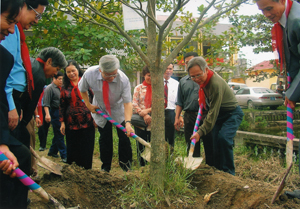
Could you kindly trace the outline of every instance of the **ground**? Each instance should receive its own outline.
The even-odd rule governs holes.
[[[169,199],[159,204],[156,208],[205,208],[209,209],[224,208],[256,208],[260,209],[267,208],[300,208],[298,199],[281,200],[277,199],[273,205],[270,202],[284,174],[286,169],[281,166],[278,158],[263,160],[256,163],[249,163],[247,156],[235,156],[236,172],[236,177],[208,166],[203,163],[197,171],[190,177],[192,186],[196,188],[196,192],[195,197],[186,197],[189,201],[175,197]],[[60,203],[66,208],[71,207],[80,206],[80,208],[139,208],[151,208],[144,203],[137,203],[125,204],[119,199],[120,195],[120,191],[126,191],[126,187],[132,179],[140,177],[141,169],[134,170],[126,173],[124,173],[115,162],[110,173],[100,171],[101,162],[98,155],[94,155],[93,170],[85,170],[75,165],[69,165],[62,163],[59,159],[51,157],[46,157],[63,166],[62,176],[58,176],[40,167],[39,168],[39,174],[41,178],[40,184],[45,191],[53,196]],[[300,188],[300,181],[298,171],[294,169],[291,173],[288,183],[284,190],[292,191]],[[30,192],[29,196],[31,200],[29,209],[54,208],[54,207],[42,202],[41,198]],[[218,191],[216,194],[212,195],[208,204],[204,203],[204,197],[207,193]],[[37,153],[45,157],[47,151]]]

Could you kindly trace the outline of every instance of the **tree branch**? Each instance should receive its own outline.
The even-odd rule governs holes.
[[[200,24],[200,22],[208,10],[214,5],[215,5],[216,0],[214,0],[210,2],[210,3],[204,10],[200,16],[190,32],[187,36],[185,36],[181,43],[176,46],[175,48],[165,61],[166,63],[170,63],[170,61],[174,59],[179,52],[189,41],[192,37],[196,30],[201,28],[206,24],[211,21],[225,13],[229,11],[233,8],[249,0],[241,0],[234,4],[230,5],[227,9],[220,12],[223,8],[220,8],[218,12],[210,17],[206,19]]]
[[[139,0],[140,5],[139,9],[136,4],[136,7],[131,6],[129,3],[122,1],[124,0],[118,0],[122,3],[128,7],[132,9],[138,13],[141,17],[147,17],[155,23],[158,28],[162,27],[161,26],[156,20],[156,19],[151,16],[145,11],[142,8],[142,4]],[[144,15],[143,15],[137,11],[141,11]]]
[[[86,0],[81,0],[81,2],[78,2],[78,0],[75,1],[79,4],[82,3],[86,3],[88,6],[93,12],[101,17],[114,25],[122,36],[124,36],[131,45],[138,53],[145,63],[150,63],[150,61],[149,59],[143,52],[140,48],[130,37],[119,25],[117,22],[103,14],[97,10]],[[76,13],[75,15],[77,15]]]

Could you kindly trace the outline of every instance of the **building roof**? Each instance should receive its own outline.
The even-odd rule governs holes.
[[[248,68],[247,71],[255,71],[268,69],[272,69],[274,68],[273,64],[270,63],[270,60],[266,61],[264,61],[255,65],[255,66]]]
[[[227,31],[232,27],[234,27],[231,24],[219,23],[213,28],[213,32],[215,35],[219,35],[221,34],[225,31]],[[156,17],[157,21],[159,24],[163,24],[165,21],[169,16],[170,15],[157,15]],[[174,22],[172,26],[172,30],[173,29],[179,26],[183,25],[183,24],[178,17]],[[184,36],[188,34],[184,33],[179,36]],[[198,17],[192,17],[192,19],[198,19]]]

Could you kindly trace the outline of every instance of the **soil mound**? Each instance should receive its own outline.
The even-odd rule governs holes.
[[[203,164],[194,172],[190,178],[190,185],[195,188],[195,196],[177,197],[169,197],[163,202],[158,203],[157,208],[169,208],[173,209],[178,208],[203,209],[221,209],[225,208],[236,209],[265,209],[269,208],[276,209],[289,208],[293,209],[300,208],[299,200],[283,198],[282,200],[277,199],[275,203],[271,206],[270,202],[282,179],[286,170],[280,163],[280,158],[270,158],[256,162],[249,161],[248,156],[235,156],[236,170],[236,177]],[[59,159],[51,158],[55,162],[63,165],[62,176],[55,175],[44,169],[39,167],[39,174],[42,180],[38,183],[51,195],[67,208],[79,205],[80,208],[97,209],[107,208],[111,209],[128,208],[154,208],[149,206],[157,204],[154,202],[150,204],[144,202],[134,203],[125,203],[120,197],[122,193],[130,192],[127,185],[132,184],[134,179],[141,178],[141,173],[148,173],[148,168],[139,169],[125,173],[119,167],[117,162],[114,162],[110,173],[100,171],[101,167],[101,162],[98,156],[94,156],[93,169],[86,170],[74,164],[70,165],[63,164]],[[284,191],[293,191],[300,188],[300,177],[297,170],[292,170]],[[32,192],[28,193],[31,202],[28,208],[33,209],[54,208],[44,202]],[[212,195],[208,203],[204,202],[204,196],[215,191],[219,191]],[[142,196],[145,194],[138,194]]]
[[[119,204],[117,190],[124,189],[128,182],[128,181],[121,178],[102,171],[96,170],[86,170],[74,164],[63,167],[62,174],[64,175],[60,176],[51,173],[45,174],[42,178],[40,184],[43,189],[51,195],[67,208],[72,207],[79,205],[81,209],[82,208],[111,208],[115,207],[118,208]],[[52,208],[48,204],[41,202],[40,198],[34,195],[30,195],[31,201],[30,208]]]

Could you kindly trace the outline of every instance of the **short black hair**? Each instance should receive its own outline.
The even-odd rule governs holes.
[[[9,15],[6,17],[9,19],[14,19],[19,13],[24,4],[24,0],[17,0],[11,1],[13,0],[1,0],[1,14],[7,11],[9,12]]]
[[[31,7],[30,9],[29,4],[32,8],[36,9],[39,5],[45,6],[48,6],[49,4],[48,0],[25,0],[25,4],[26,3],[28,9],[31,10]]]
[[[63,73],[60,71],[58,71],[56,75],[54,75],[55,80],[56,79],[60,76],[63,76]]]
[[[196,57],[198,57],[199,56],[197,52],[189,52],[185,54],[184,57],[184,62],[186,58],[191,56]]]
[[[38,55],[39,59],[40,57],[45,63],[50,57],[52,60],[52,66],[55,67],[65,68],[67,66],[67,62],[64,55],[58,48],[52,47],[49,47],[42,49]]]

